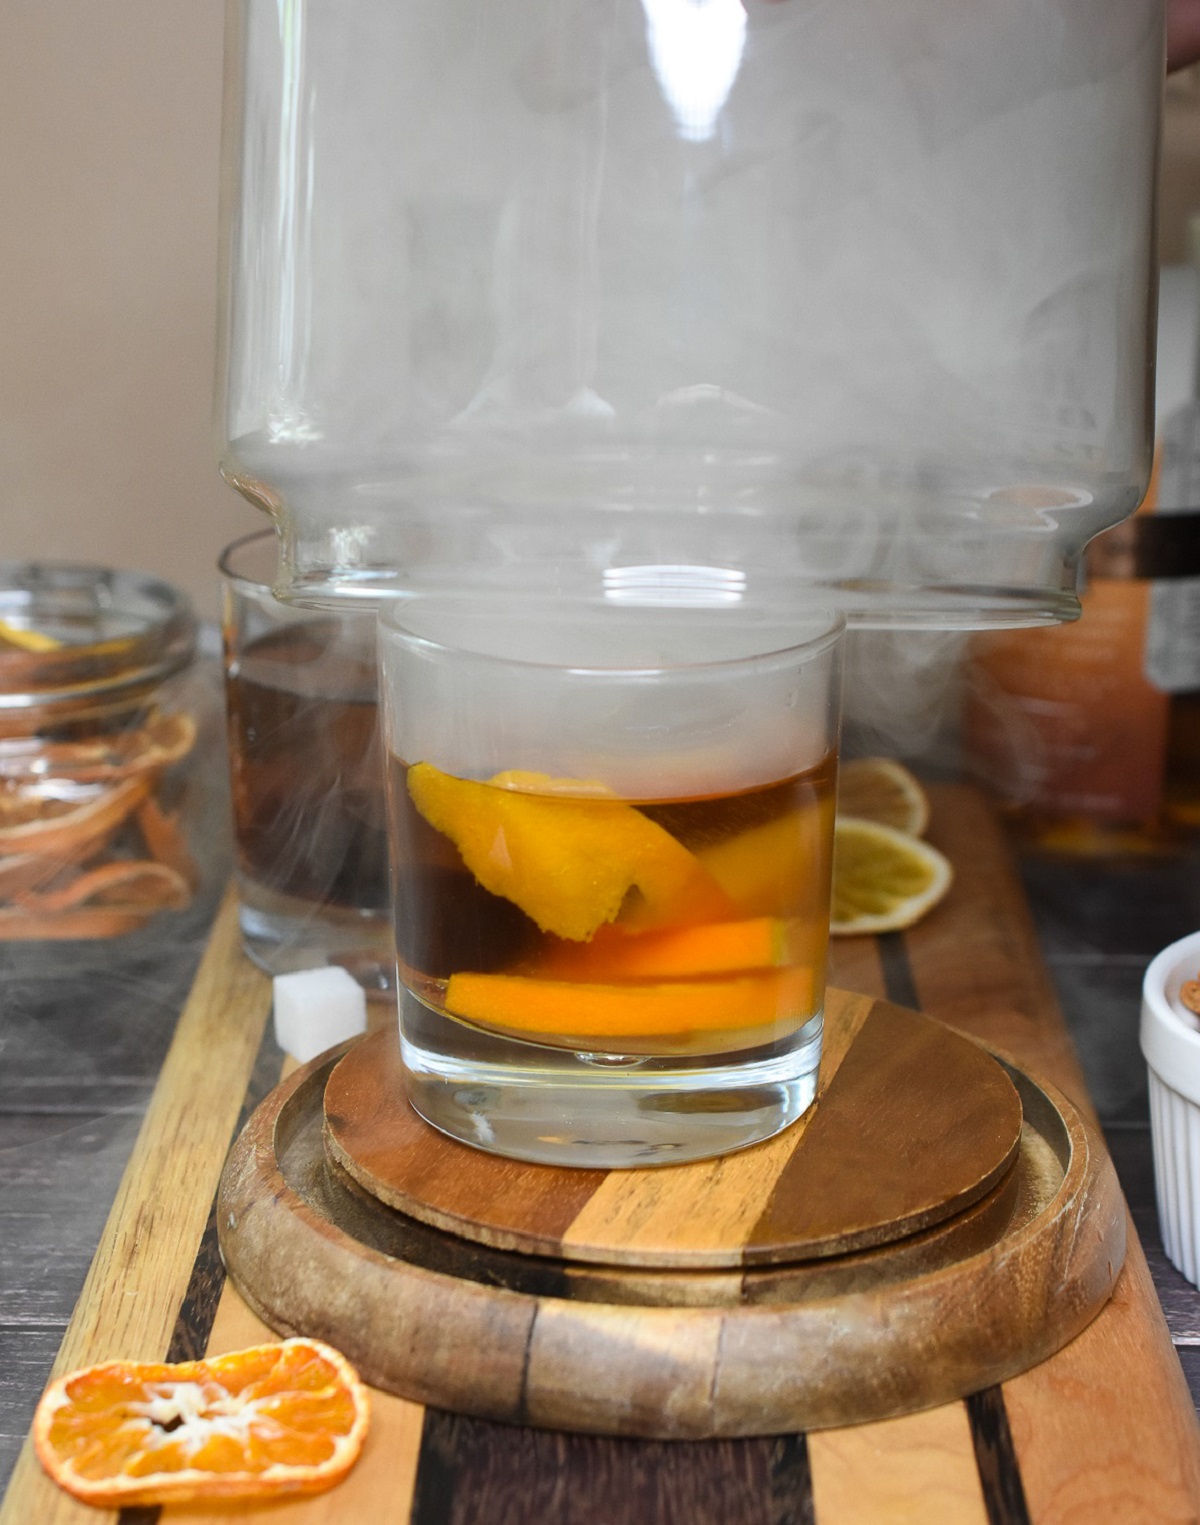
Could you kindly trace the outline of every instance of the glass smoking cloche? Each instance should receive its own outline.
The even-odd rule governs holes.
[[[1152,403],[1153,195],[1163,63],[1162,0],[241,0],[230,9],[223,473],[278,521],[284,540],[281,596],[316,602],[446,587],[779,608],[835,603],[858,622],[960,627],[1055,620],[1075,613],[1075,562],[1085,541],[1134,510],[1149,472]]]

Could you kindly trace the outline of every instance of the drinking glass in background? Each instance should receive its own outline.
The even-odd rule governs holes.
[[[401,1046],[409,1100],[426,1119],[450,1135],[493,1152],[547,1163],[613,1168],[706,1157],[768,1138],[798,1117],[814,1098],[821,1047],[836,777],[840,620],[824,613],[774,625],[763,617],[726,621],[719,609],[579,607],[527,600],[515,622],[511,602],[430,594],[386,610],[379,631],[396,910]]]
[[[386,993],[394,984],[384,786],[378,725],[375,614],[304,609],[279,602],[270,591],[277,564],[278,537],[269,529],[235,541],[221,556],[227,714],[242,940],[249,957],[270,975],[334,964],[346,967],[369,992]]]

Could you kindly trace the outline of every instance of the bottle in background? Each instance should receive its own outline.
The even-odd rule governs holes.
[[[1025,842],[1056,852],[1085,853],[1162,851],[1170,840],[1163,823],[1163,793],[1170,724],[1170,696],[1146,674],[1147,636],[1153,588],[1138,572],[1137,546],[1141,519],[1150,512],[1151,491],[1137,518],[1100,537],[1089,550],[1081,596],[1083,615],[1077,623],[1052,628],[988,633],[972,640],[967,665],[965,748],[971,770],[997,794]]]
[[[1200,826],[1200,359],[1192,353],[1191,395],[1162,421],[1154,471],[1145,499],[1135,517],[1094,540],[1085,555],[1081,621],[1072,626],[981,635],[972,641],[967,665],[965,749],[972,770],[1001,797],[1021,836],[1034,845],[1062,852],[1160,852]],[[1200,275],[1200,217],[1190,227],[1193,271]]]

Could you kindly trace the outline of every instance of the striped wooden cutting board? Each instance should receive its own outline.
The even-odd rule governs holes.
[[[380,1394],[364,1458],[348,1480],[328,1496],[234,1515],[284,1525],[363,1521],[379,1525],[728,1525],[872,1525],[876,1522],[1070,1522],[1188,1520],[1200,1515],[1200,1431],[1143,1259],[1131,1232],[1130,1251],[1114,1297],[1084,1333],[1049,1361],[975,1397],[901,1419],[774,1438],[686,1443],[619,1440],[537,1431],[448,1415]],[[232,901],[216,926],[55,1369],[59,1371],[112,1357],[179,1359],[270,1337],[223,1281],[212,1203],[224,1156],[243,1119],[279,1076],[280,1056],[264,1038],[270,985],[240,958]],[[838,945],[834,983],[923,1009],[1013,1055],[1087,1106],[1082,1080],[1040,959],[1032,925],[998,827],[973,791],[953,786],[935,792],[932,838],[956,862],[957,880],[950,897],[910,934]],[[0,1511],[0,1525],[83,1525],[115,1518],[77,1504],[44,1480],[27,1445]],[[209,1525],[232,1518],[230,1512],[167,1509],[161,1519]],[[158,1511],[126,1510],[121,1525],[150,1525]]]

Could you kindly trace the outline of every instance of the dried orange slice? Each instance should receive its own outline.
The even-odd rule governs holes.
[[[616,919],[631,888],[641,892],[644,923],[715,919],[730,913],[730,903],[695,857],[664,829],[628,803],[600,792],[600,786],[525,772],[504,772],[487,782],[462,780],[422,762],[408,769],[407,786],[414,804],[430,825],[454,842],[466,866],[485,889],[514,903],[543,930],[573,941],[587,941],[599,927]]]
[[[928,797],[916,777],[900,763],[888,758],[870,757],[843,762],[839,768],[838,791],[838,814],[866,820],[918,836],[923,834],[928,825],[930,811]]]
[[[356,1461],[370,1420],[367,1391],[350,1364],[331,1347],[309,1339],[291,1339],[194,1362],[148,1364],[118,1361],[74,1372],[52,1383],[38,1405],[33,1428],[34,1450],[54,1482],[81,1500],[102,1507],[226,1498],[260,1498],[320,1492],[338,1482]]]
[[[943,897],[953,880],[951,865],[943,855],[921,839],[874,822],[839,815],[835,827],[831,923],[833,934],[875,933],[903,929],[913,924]]]

